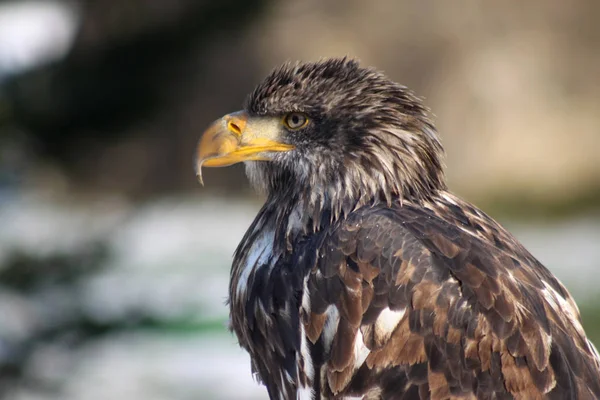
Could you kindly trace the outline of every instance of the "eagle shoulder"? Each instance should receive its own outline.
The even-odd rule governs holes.
[[[305,280],[301,307],[302,335],[308,339],[299,357],[310,362],[314,389],[324,397],[364,395],[368,398],[389,398],[400,393],[413,393],[416,398],[442,399],[457,396],[468,398],[600,398],[600,382],[597,358],[581,327],[578,310],[565,288],[510,235],[492,220],[474,208],[454,201],[442,208],[443,218],[436,210],[407,204],[402,205],[365,207],[326,229],[315,250],[316,256]]]

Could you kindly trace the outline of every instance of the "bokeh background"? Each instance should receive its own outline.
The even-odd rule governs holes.
[[[554,1],[443,2],[333,0],[278,1],[256,0],[114,0],[28,1],[0,0],[0,397],[8,399],[213,399],[266,398],[266,392],[251,379],[248,359],[225,328],[227,313],[224,303],[232,252],[261,204],[251,192],[240,167],[206,171],[204,189],[197,184],[193,168],[194,147],[200,133],[215,118],[240,108],[245,95],[272,67],[284,61],[350,55],[380,69],[417,92],[434,111],[447,153],[450,187],[500,220],[567,285],[579,303],[588,335],[600,345],[599,289],[600,243],[600,3],[594,0]]]

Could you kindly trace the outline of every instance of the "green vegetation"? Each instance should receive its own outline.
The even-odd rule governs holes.
[[[600,298],[597,302],[588,302],[583,304],[579,306],[583,323],[585,329],[589,339],[595,344],[597,348],[600,348]]]
[[[591,214],[600,212],[600,183],[593,186],[588,186],[585,190],[566,196],[549,196],[543,199],[527,193],[511,191],[491,195],[477,199],[472,199],[478,206],[496,218],[535,222],[561,219]]]

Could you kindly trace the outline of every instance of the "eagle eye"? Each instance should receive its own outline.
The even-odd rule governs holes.
[[[297,112],[292,112],[284,116],[283,120],[284,124],[288,129],[292,130],[296,130],[300,129],[304,127],[308,124],[309,120],[305,114]]]

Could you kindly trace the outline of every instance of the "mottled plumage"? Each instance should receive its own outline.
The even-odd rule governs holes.
[[[230,285],[231,328],[251,357],[253,369],[272,399],[344,399],[600,399],[600,360],[592,344],[586,339],[575,302],[561,283],[510,234],[486,214],[447,191],[442,168],[442,149],[436,131],[419,99],[379,73],[344,58],[304,64],[287,64],[271,73],[248,98],[244,108],[249,121],[278,121],[290,112],[301,112],[311,121],[299,131],[274,128],[267,136],[294,149],[260,153],[259,161],[245,161],[251,183],[268,198],[235,252]],[[237,123],[228,129],[243,139],[244,129]],[[223,157],[222,152],[200,160]]]

